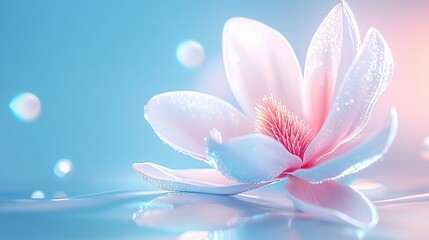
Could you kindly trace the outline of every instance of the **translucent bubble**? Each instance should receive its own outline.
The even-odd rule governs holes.
[[[43,192],[39,190],[36,190],[38,191],[34,191],[31,195],[31,198],[34,199],[44,199],[45,197],[45,196],[44,192]]]
[[[60,177],[64,177],[65,176],[72,171],[73,165],[72,167],[72,162],[68,159],[60,159],[56,164],[54,168],[54,172],[56,176]]]
[[[14,114],[18,119],[22,121],[29,122],[36,120],[39,116],[41,112],[41,103],[38,97],[32,93],[26,92],[19,94],[13,98],[9,105],[10,108]]]
[[[198,42],[194,40],[188,40],[181,42],[178,47],[176,52],[176,56],[179,62],[186,67],[191,68],[195,68],[199,66],[204,60],[205,56],[205,51],[202,45]]]
[[[422,158],[429,160],[429,137],[426,137],[423,141],[422,146],[421,153],[420,153]]]

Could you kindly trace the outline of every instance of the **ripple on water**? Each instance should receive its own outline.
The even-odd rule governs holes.
[[[66,237],[76,239],[92,239],[96,237],[102,239],[156,239],[160,238],[175,239],[189,239],[206,236],[223,239],[229,237],[236,239],[279,239],[314,239],[322,235],[329,239],[362,239],[362,231],[351,226],[318,220],[294,209],[284,198],[283,194],[273,197],[252,192],[235,197],[185,193],[175,193],[127,191],[102,193],[59,199],[24,199],[0,198],[0,226],[10,226],[0,231],[0,239],[60,239]],[[365,233],[364,238],[375,239],[392,239],[391,236],[407,233],[410,238],[418,237],[428,226],[418,228],[408,233],[409,228],[397,227],[405,221],[411,221],[414,215],[428,210],[429,193],[408,195],[375,201],[382,217],[378,227]],[[410,216],[404,213],[410,209]],[[412,227],[417,224],[407,224]]]

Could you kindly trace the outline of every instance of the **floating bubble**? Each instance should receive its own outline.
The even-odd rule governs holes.
[[[35,94],[29,92],[25,92],[19,94],[13,98],[9,105],[10,108],[14,114],[18,119],[22,121],[29,122],[36,120],[40,115],[41,111],[41,103],[39,99]]]
[[[423,141],[421,152],[421,154],[420,152],[422,158],[429,160],[429,137],[426,137]]]
[[[60,159],[56,164],[54,168],[54,172],[56,176],[60,177],[64,177],[65,176],[72,171],[73,165],[72,167],[72,162],[68,159]]]
[[[188,40],[181,42],[178,47],[176,52],[176,56],[179,62],[186,67],[191,68],[195,68],[199,66],[204,60],[205,56],[205,51],[202,45],[198,42],[194,40]]]
[[[34,191],[31,195],[31,198],[34,199],[44,199],[45,197],[45,196],[44,192],[43,192],[39,190],[36,190],[38,191]]]

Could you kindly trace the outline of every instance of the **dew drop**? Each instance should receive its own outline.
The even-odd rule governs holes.
[[[31,198],[34,199],[44,199],[45,197],[45,195],[43,191],[37,190],[38,191],[34,191],[31,195]]]
[[[41,104],[40,99],[34,94],[29,92],[25,92],[17,95],[13,98],[9,105],[10,108],[15,116],[20,120],[24,122],[31,122],[35,120],[40,116],[41,110]]]
[[[56,164],[54,168],[54,172],[57,177],[63,177],[65,176],[72,171],[73,165],[72,167],[72,162],[68,159],[60,159]]]
[[[198,42],[194,40],[186,40],[182,42],[181,42],[177,48],[176,55],[177,58],[180,63],[184,66],[188,68],[195,68],[199,66],[204,61],[205,55],[205,51],[202,45]]]

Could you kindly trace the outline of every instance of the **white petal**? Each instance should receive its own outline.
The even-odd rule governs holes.
[[[232,90],[243,111],[253,120],[255,119],[255,105],[261,103],[263,97],[272,95],[276,99],[280,100],[292,112],[302,117],[301,98],[301,72],[300,67],[294,52],[287,40],[279,33],[273,29],[257,21],[244,18],[232,18],[225,23],[223,34],[223,55],[226,73]]]
[[[316,132],[320,129],[328,113],[334,94],[336,86],[341,83],[346,71],[349,67],[355,57],[360,46],[360,41],[358,28],[352,12],[346,3],[342,1],[335,6],[323,21],[315,33],[310,44],[307,54],[305,66],[303,90],[303,105],[305,117],[309,122],[313,130]]]
[[[317,161],[321,157],[332,152],[342,144],[356,137],[366,125],[376,102],[389,83],[393,70],[393,58],[390,49],[381,34],[375,29],[371,28],[368,32],[363,44],[363,48],[351,67],[331,106],[327,117],[322,127],[310,144],[307,149],[304,158],[304,165],[312,161]]]
[[[220,173],[213,169],[196,169],[176,170],[170,169],[151,163],[133,163],[133,170],[145,180],[156,187],[170,191],[177,191],[227,195],[232,195],[247,191],[269,184],[270,182],[259,184],[244,184],[233,181],[225,177]]]
[[[188,154],[196,158],[205,159],[205,148],[204,139],[212,128],[216,128],[225,133],[224,138],[226,139],[250,133],[254,131],[254,126],[242,113],[226,102],[213,96],[201,93],[189,91],[180,91],[176,92],[168,92],[154,96],[148,103],[145,109],[145,117],[160,138],[175,149]]]
[[[344,184],[337,182],[333,180],[329,180],[319,184],[312,184],[296,177],[291,176],[286,185],[286,189],[288,196],[299,210],[309,213],[319,218],[334,221],[346,222],[360,228],[370,228],[375,226],[378,222],[378,214],[375,208],[369,200],[363,195]]]
[[[227,177],[243,183],[260,183],[278,178],[284,172],[288,172],[293,171],[301,166],[301,162],[300,158],[288,152],[284,146],[277,141],[263,134],[255,134],[247,135],[242,137],[234,138],[224,143],[220,142],[218,137],[215,137],[216,134],[212,131],[206,142],[207,146],[208,158],[213,167],[214,167]]]
[[[351,141],[359,141],[359,144],[352,149],[348,149],[349,151],[326,162],[307,169],[300,169],[292,173],[293,175],[301,178],[307,181],[317,183],[329,179],[337,179],[342,177],[359,171],[369,166],[381,158],[385,154],[392,143],[397,133],[398,121],[396,110],[392,108],[389,120],[384,128],[376,132],[369,137],[362,141],[355,139]]]

